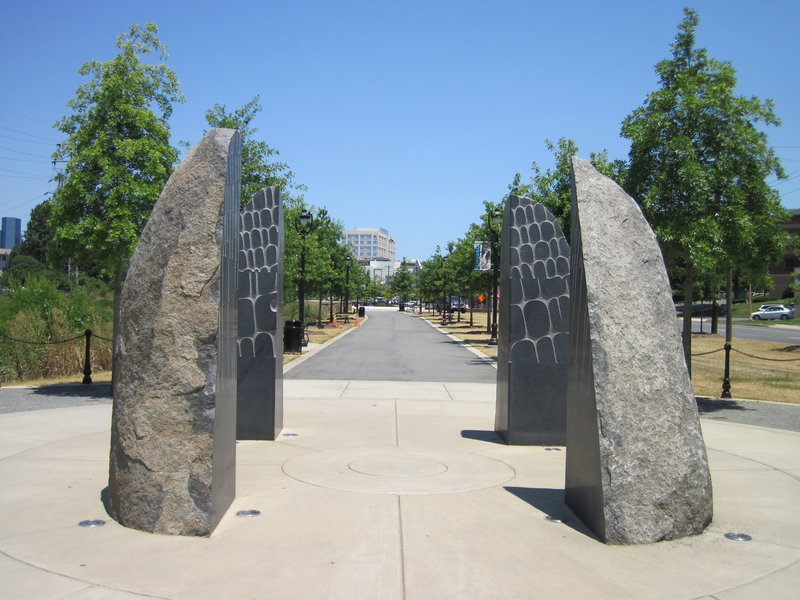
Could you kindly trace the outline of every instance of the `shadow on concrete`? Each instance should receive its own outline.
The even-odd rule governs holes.
[[[103,383],[85,384],[78,383],[72,384],[57,384],[37,386],[32,390],[34,394],[39,395],[62,397],[111,398],[111,384],[107,382]]]
[[[502,445],[506,445],[500,436],[496,432],[488,430],[462,430],[461,435],[463,438],[486,442],[498,444]]]
[[[742,405],[735,400],[713,398],[696,396],[695,398],[697,405],[699,414],[702,415],[724,410],[747,411],[752,411],[753,409]]]
[[[553,521],[553,526],[567,526],[580,533],[599,542],[599,538],[578,518],[564,502],[564,490],[548,488],[529,488],[504,486],[504,489],[543,513],[542,519],[548,516],[556,517],[562,520],[561,524]]]

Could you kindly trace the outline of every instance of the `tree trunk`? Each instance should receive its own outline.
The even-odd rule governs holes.
[[[726,295],[726,342],[730,343],[732,339],[732,315],[733,293],[733,269],[729,269],[727,274]]]
[[[712,335],[716,335],[718,332],[718,305],[716,297],[712,302],[712,309],[711,332]]]
[[[470,306],[470,317],[469,326],[471,329],[474,325],[474,300],[475,302],[474,295],[470,297],[469,308]]]
[[[687,262],[686,268],[685,287],[684,291],[685,295],[684,306],[682,337],[683,346],[685,359],[688,372],[691,378],[691,344],[692,322],[693,284],[693,267],[691,263]]]
[[[486,301],[485,306],[487,318],[486,333],[491,335],[491,304],[490,295],[488,292],[486,295]]]

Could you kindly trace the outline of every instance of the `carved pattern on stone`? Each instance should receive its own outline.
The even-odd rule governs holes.
[[[538,364],[563,364],[568,361],[569,341],[569,247],[558,223],[542,204],[528,199],[512,196],[509,200],[512,217],[509,231],[510,235],[509,282],[510,321],[509,336],[511,360],[524,347],[535,353]]]
[[[283,343],[281,326],[283,285],[283,218],[279,187],[261,189],[241,211],[239,242],[239,313],[238,340],[240,388],[239,393],[239,439],[274,439],[282,425],[282,363]]]
[[[527,198],[510,195],[506,204],[503,241],[501,286],[496,430],[511,444],[563,444],[566,413],[566,391],[569,354],[569,270],[570,250],[562,231],[554,216],[540,203]]]

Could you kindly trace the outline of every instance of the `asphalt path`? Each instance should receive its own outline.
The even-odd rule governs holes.
[[[367,309],[368,319],[359,327],[285,374],[285,378],[296,379],[454,382],[495,383],[497,371],[487,360],[476,355],[420,318],[395,310]]]
[[[789,345],[796,345],[800,344],[800,327],[791,325],[776,325],[770,326],[750,324],[747,320],[741,322],[734,320],[733,325],[733,339],[737,338],[759,340],[779,343]],[[709,317],[703,320],[702,333],[708,333],[711,331],[711,321]],[[701,333],[700,320],[696,318],[693,321],[693,333]],[[723,321],[721,319],[718,328],[718,334],[724,337],[726,329]]]

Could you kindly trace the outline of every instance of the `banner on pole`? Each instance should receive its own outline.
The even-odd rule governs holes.
[[[485,271],[491,270],[491,258],[492,260],[491,244],[486,241],[476,241],[474,244],[474,270]]]

